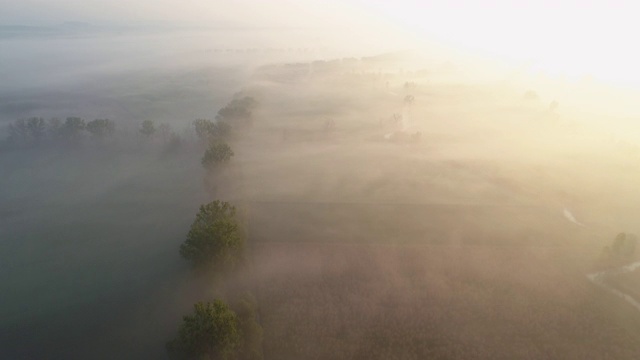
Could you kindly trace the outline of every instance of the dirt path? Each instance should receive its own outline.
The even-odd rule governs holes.
[[[601,287],[626,301],[640,311],[640,303],[632,296],[614,287],[607,283],[607,277],[621,274],[631,272],[637,269],[640,265],[640,260],[632,263],[615,269],[599,272],[588,274],[587,277],[591,282]]]

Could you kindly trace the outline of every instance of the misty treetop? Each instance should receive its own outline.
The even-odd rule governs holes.
[[[241,261],[244,242],[244,236],[239,222],[236,215],[236,208],[229,203],[217,200],[201,206],[195,220],[191,226],[185,241],[180,247],[180,253],[183,257],[191,262],[194,267],[211,267],[224,270],[232,268]]]
[[[22,118],[17,120],[9,125],[9,134],[8,141],[13,144],[20,145],[38,144],[46,135],[46,125],[43,118],[34,117],[27,119]]]
[[[214,169],[229,162],[234,153],[231,148],[227,143],[214,142],[210,143],[203,156],[201,160],[202,166],[210,170]]]
[[[101,139],[112,136],[115,132],[115,123],[108,119],[97,119],[87,122],[83,119],[79,117],[68,117],[63,121],[58,118],[53,118],[48,121],[38,117],[27,118],[29,119],[21,118],[16,120],[8,126],[9,134],[7,141],[9,145],[19,147],[25,147],[39,145],[46,141],[74,144],[78,144],[85,135],[85,131],[89,133],[92,137]]]
[[[141,127],[138,131],[143,135],[147,137],[151,137],[152,136],[156,133],[156,129],[155,124],[152,120],[144,120],[141,125]]]
[[[198,119],[194,121],[194,125],[196,134],[201,141],[208,142],[215,141],[224,140],[228,138],[231,132],[231,125],[223,121],[218,121],[214,122],[210,120],[204,119]]]
[[[96,120],[90,121],[86,124],[86,130],[94,137],[99,138],[103,138],[111,136],[115,133],[115,126],[114,122],[108,119],[94,119]]]
[[[240,335],[238,327],[238,317],[222,300],[215,300],[211,302],[199,302],[194,305],[194,314],[184,316],[176,338],[166,345],[171,359],[232,359],[240,342]]]
[[[257,102],[254,98],[247,96],[241,98],[232,100],[224,107],[219,110],[215,120],[227,122],[232,124],[237,123],[243,125],[250,125],[252,120],[252,111],[257,106]]]

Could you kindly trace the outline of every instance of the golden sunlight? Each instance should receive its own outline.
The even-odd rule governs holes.
[[[634,18],[638,12],[635,3],[614,2],[600,3],[586,1],[574,2],[539,1],[527,4],[496,0],[484,2],[458,1],[434,4],[408,0],[393,3],[378,1],[371,5],[377,13],[418,40],[432,39],[454,47],[515,64],[528,64],[531,71],[572,79],[591,77],[616,85],[632,86],[640,90],[640,72],[636,71],[640,59],[633,41],[633,35],[639,32],[639,25]]]

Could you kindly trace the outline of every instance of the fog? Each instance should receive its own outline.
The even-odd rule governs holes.
[[[66,24],[44,27],[0,27],[0,279],[0,353],[7,358],[166,358],[165,343],[174,337],[182,319],[195,302],[222,298],[231,302],[247,289],[255,296],[263,338],[260,347],[264,359],[587,358],[636,359],[640,353],[640,313],[615,293],[638,300],[636,271],[618,271],[638,259],[635,253],[616,254],[616,235],[638,233],[640,134],[635,126],[637,90],[592,77],[571,78],[546,74],[528,65],[436,43],[356,41],[322,29],[136,26]],[[216,200],[228,201],[239,209],[247,235],[244,267],[235,273],[212,276],[194,271],[178,252],[200,205]],[[254,98],[250,122],[230,121],[233,156],[226,166],[207,171],[200,163],[206,147],[194,129],[194,119],[221,121],[219,110],[234,100]],[[11,138],[10,124],[31,118],[110,119],[116,127],[111,136],[103,138],[86,133],[59,141],[53,134],[21,142]],[[144,135],[143,121],[152,120],[158,130],[154,136]],[[589,281],[588,274],[601,274],[597,284]]]

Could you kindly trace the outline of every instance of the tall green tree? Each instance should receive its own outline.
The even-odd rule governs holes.
[[[194,313],[184,317],[176,338],[167,344],[167,349],[172,359],[207,359],[216,360],[221,359],[225,360],[234,358],[237,347],[240,341],[237,316],[222,300],[215,300],[211,302],[199,302],[194,305]]]
[[[244,244],[244,236],[241,225],[236,215],[236,208],[229,203],[217,200],[201,206],[195,220],[192,224],[185,241],[180,247],[180,255],[190,261],[194,267],[213,268],[219,270],[227,270],[236,266],[242,259],[242,252]]]

